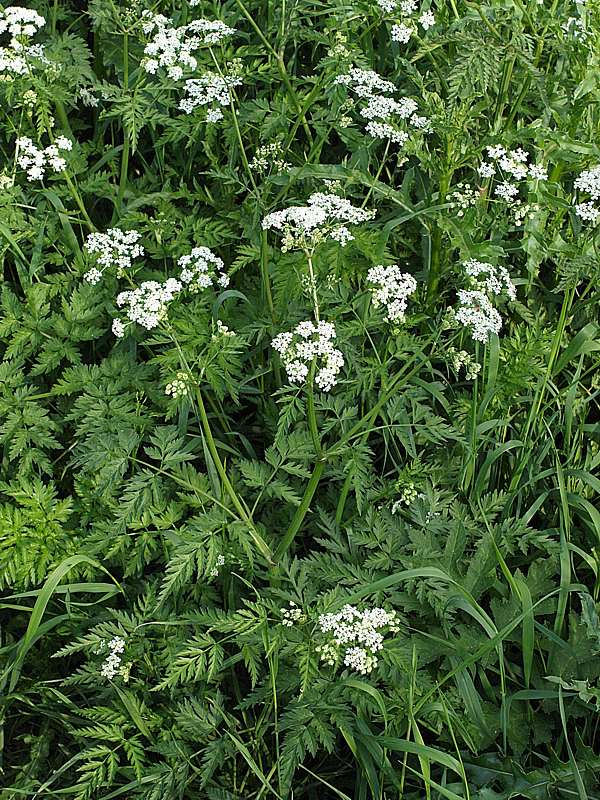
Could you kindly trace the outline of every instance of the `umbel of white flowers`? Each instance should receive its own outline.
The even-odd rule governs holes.
[[[61,135],[55,139],[54,143],[42,149],[37,147],[29,137],[19,137],[16,141],[16,160],[18,165],[25,170],[28,181],[41,180],[45,177],[46,170],[50,169],[56,173],[63,171],[66,167],[66,160],[60,153],[72,151],[73,142]]]
[[[594,224],[600,219],[600,210],[594,203],[600,199],[600,164],[590,169],[583,171],[576,179],[574,185],[578,191],[586,193],[590,196],[590,200],[578,202],[575,206],[575,212],[582,220]]]
[[[348,226],[362,223],[373,218],[376,212],[354,207],[350,201],[335,194],[318,193],[311,194],[305,206],[294,206],[269,214],[263,219],[262,226],[265,230],[273,229],[282,232],[282,252],[293,249],[313,250],[318,244],[328,239],[335,241],[344,246],[354,238]]]
[[[373,303],[375,307],[384,306],[386,310],[386,320],[392,322],[399,322],[404,320],[407,306],[408,297],[416,291],[417,285],[415,278],[408,273],[402,273],[398,265],[393,264],[387,266],[379,265],[370,269],[367,274],[367,281],[373,285],[372,292]]]
[[[316,361],[315,382],[322,391],[328,392],[334,387],[337,381],[337,376],[343,366],[344,362],[342,353],[334,347],[334,341],[336,334],[334,325],[324,321],[313,322],[309,321],[300,322],[293,331],[279,334],[272,342],[272,346],[280,355],[290,382],[300,384],[305,383],[311,364]]]
[[[101,280],[104,270],[111,267],[116,267],[116,277],[122,277],[127,270],[131,268],[133,260],[144,255],[144,248],[139,244],[140,234],[134,230],[124,231],[118,228],[111,228],[104,232],[96,232],[89,234],[84,245],[85,251],[96,258],[96,265],[83,276],[88,283],[96,284]]]
[[[384,633],[389,632],[394,633],[399,630],[399,622],[395,611],[389,612],[377,607],[361,611],[348,603],[337,613],[322,614],[319,618],[319,628],[321,632],[330,636],[329,640],[315,649],[320,653],[321,660],[332,666],[337,665],[341,656],[344,665],[362,674],[368,674],[379,664],[377,655],[384,647]]]
[[[335,83],[347,87],[366,103],[360,111],[362,117],[368,121],[365,127],[365,132],[374,139],[386,139],[401,146],[408,142],[410,128],[429,130],[429,119],[417,114],[418,106],[415,100],[403,97],[397,100],[389,96],[396,92],[396,87],[390,82],[383,79],[374,71],[353,67],[347,73],[336,77]]]
[[[498,334],[502,327],[502,317],[493,304],[491,298],[505,297],[510,300],[516,300],[516,289],[507,270],[503,267],[472,259],[462,263],[469,287],[458,291],[459,308],[455,312],[456,321],[468,328],[473,339],[484,343],[488,342],[492,333]]]

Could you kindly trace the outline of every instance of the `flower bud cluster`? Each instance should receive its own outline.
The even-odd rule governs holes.
[[[236,335],[235,331],[232,330],[220,320],[216,320],[216,332],[212,334],[212,340],[218,340],[224,337],[226,339],[235,337]]]
[[[273,229],[283,232],[282,248],[283,252],[293,249],[312,249],[320,243],[328,239],[336,241],[343,247],[354,238],[347,226],[359,224],[371,219],[375,216],[375,212],[355,207],[350,201],[335,194],[315,193],[308,198],[307,206],[293,206],[287,209],[269,214],[263,219],[262,226],[265,230]]]
[[[265,174],[271,172],[278,174],[289,170],[291,165],[284,160],[284,151],[281,142],[272,142],[258,148],[252,160],[248,165],[251,170],[261,174]]]
[[[403,273],[398,265],[393,264],[388,266],[379,265],[370,269],[367,274],[367,281],[373,285],[372,294],[374,307],[385,306],[386,310],[386,321],[393,322],[399,322],[404,321],[408,297],[416,291],[417,283],[413,276],[407,273]]]
[[[279,609],[282,616],[282,625],[286,627],[293,627],[295,623],[304,620],[304,615],[302,609],[293,601],[289,601],[289,607],[287,608],[283,607]]]
[[[315,649],[320,653],[321,660],[331,666],[337,666],[341,658],[343,665],[363,674],[369,674],[378,664],[377,653],[383,649],[385,633],[396,633],[399,629],[399,624],[395,610],[389,612],[377,607],[360,611],[354,606],[346,604],[339,613],[321,614],[318,621],[320,632],[329,635],[329,640]]]
[[[360,112],[362,117],[368,120],[364,131],[373,138],[387,139],[401,146],[408,141],[410,127],[427,131],[429,127],[429,120],[417,114],[418,105],[412,98],[401,98],[397,100],[389,96],[397,90],[392,83],[383,79],[375,72],[352,67],[347,73],[336,77],[335,83],[346,87],[362,100],[366,101]]]
[[[190,375],[184,371],[178,371],[176,377],[165,386],[165,394],[172,397],[174,399],[179,399],[187,396],[189,391],[188,386],[190,379]]]
[[[280,334],[273,339],[272,346],[280,355],[290,382],[300,384],[304,383],[308,375],[311,364],[316,361],[315,382],[323,392],[329,392],[336,384],[338,375],[344,364],[343,354],[333,346],[336,334],[334,324],[322,321],[315,322],[303,321],[293,331]]]
[[[84,245],[86,252],[96,257],[96,266],[91,269],[84,275],[84,279],[91,284],[96,284],[101,280],[104,269],[116,266],[116,277],[122,277],[127,269],[131,268],[133,259],[144,256],[144,248],[139,244],[140,234],[134,230],[124,231],[118,228],[111,228],[104,232],[96,232],[89,234]]]
[[[203,289],[216,285],[225,288],[229,283],[229,278],[224,271],[224,264],[221,258],[215,255],[209,248],[203,246],[192,249],[191,253],[180,257],[177,262],[181,270],[179,278],[182,284],[186,285],[192,293],[196,293]]]
[[[583,171],[576,179],[574,185],[578,191],[586,193],[590,199],[585,201],[581,201],[575,205],[575,213],[584,221],[596,224],[600,216],[600,208],[595,204],[600,198],[600,164],[590,169]]]
[[[447,356],[449,357],[451,365],[457,377],[459,376],[461,369],[465,369],[465,380],[474,380],[479,374],[481,370],[481,364],[476,361],[473,356],[468,353],[464,350],[458,350],[451,346],[447,351]]]
[[[218,577],[219,573],[219,569],[225,565],[225,556],[222,554],[218,554],[216,560],[215,565],[210,571],[210,577]]]
[[[54,143],[43,149],[38,148],[29,137],[21,137],[16,140],[16,159],[19,166],[26,171],[28,181],[41,180],[45,177],[45,171],[49,168],[56,173],[63,171],[66,167],[66,161],[59,153],[72,151],[73,143],[64,136],[58,136]]]

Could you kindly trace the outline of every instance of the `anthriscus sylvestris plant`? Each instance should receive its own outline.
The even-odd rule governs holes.
[[[600,11],[595,0],[420,3],[415,0],[274,3],[261,0],[85,3],[28,1],[0,7],[0,453],[0,799],[67,797],[79,800],[312,800],[592,798],[598,794],[600,681],[599,562],[599,272],[600,166],[597,67],[600,56]]]

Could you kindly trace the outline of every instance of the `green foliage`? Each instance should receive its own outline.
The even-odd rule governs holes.
[[[175,800],[458,798],[485,800],[594,797],[598,794],[600,682],[600,491],[598,226],[576,212],[587,197],[576,177],[600,163],[597,68],[600,56],[599,3],[513,1],[424,3],[408,16],[371,0],[280,3],[258,0],[205,3],[30,2],[47,22],[32,39],[11,45],[8,31],[0,32],[0,150],[0,699],[0,798]],[[304,204],[314,192],[333,193],[377,216],[350,227],[350,241],[304,239],[299,247],[261,223],[267,214]],[[302,381],[293,383],[272,339],[309,319],[332,322],[344,364],[331,391],[321,391],[314,359]],[[177,261],[197,247],[211,248],[229,279],[194,292],[187,283],[148,328],[128,318],[125,293],[147,282],[183,278]],[[353,66],[375,71],[415,103],[426,124],[397,123],[411,134],[405,144],[365,133],[367,99],[336,79]],[[485,343],[453,318],[469,258],[507,268],[517,296],[492,297],[503,324]],[[236,31],[214,45],[196,47],[181,77],[148,65],[148,10],[180,28],[199,18],[221,21]],[[321,619],[348,606],[394,612],[370,671],[357,665]],[[517,179],[519,201],[503,202],[480,166],[495,146],[523,150],[549,177]],[[417,280],[404,317],[390,321],[373,293],[368,269],[393,263]],[[145,253],[127,266],[103,266],[86,248],[87,236],[113,228],[137,232]],[[19,136],[44,150],[61,135],[73,143],[62,170],[47,166],[43,178],[27,176]],[[229,75],[223,101],[181,110],[185,79]],[[414,28],[408,42],[393,41],[392,26],[402,23]],[[104,275],[95,283],[83,277],[100,265]],[[115,318],[127,326],[121,338],[110,327]],[[436,20],[428,29],[418,18],[429,10]],[[14,66],[21,51],[28,69]]]

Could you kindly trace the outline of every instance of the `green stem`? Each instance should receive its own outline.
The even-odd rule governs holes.
[[[117,204],[119,208],[121,207],[127,184],[127,180],[130,150],[130,138],[127,130],[125,128],[123,147],[121,159],[119,185],[117,199]],[[129,69],[128,34],[126,31],[123,35],[123,77],[124,87],[127,92],[129,86]]]
[[[336,510],[335,521],[337,525],[340,525],[342,520],[346,502],[351,487],[353,476],[353,471],[351,468],[346,477],[341,491]]]
[[[312,259],[312,252],[306,252],[307,258],[309,275],[310,287],[309,287],[312,297],[314,312],[316,321],[319,322],[320,320],[318,298],[316,288],[316,283]]]
[[[272,555],[270,548],[258,532],[246,508],[239,498],[229,478],[221,460],[214,440],[199,386],[196,391],[196,397],[202,425],[205,435],[209,451],[224,487],[240,517],[245,521],[249,528],[252,537],[260,552],[269,564],[273,564]]]
[[[268,248],[267,231],[263,229],[261,233],[261,257],[260,261],[262,282],[264,292],[272,322],[274,325],[276,321],[269,272],[269,257]]]
[[[288,529],[284,535],[275,552],[274,560],[279,561],[287,553],[304,520],[324,470],[325,465],[325,461],[319,460],[315,465],[310,479],[300,505],[297,509]]]
[[[308,383],[307,392],[307,412],[309,428],[318,459],[322,458],[322,450],[316,417],[316,414],[314,400],[314,385],[313,385],[315,369],[315,363],[311,367]]]
[[[553,341],[550,356],[545,374],[542,383],[535,396],[526,424],[524,434],[520,437],[523,444],[523,456],[511,480],[510,491],[514,492],[518,486],[531,452],[528,440],[533,422],[538,416],[559,350],[566,326],[567,319],[575,293],[575,287],[569,287],[565,294],[557,327]]]
[[[441,254],[442,230],[438,223],[433,223],[434,228],[431,240],[431,252],[427,288],[427,298],[430,303],[436,298],[440,278],[441,268]],[[439,190],[438,204],[443,204],[451,181],[452,171],[448,170],[441,175]]]
[[[280,76],[294,107],[302,122],[302,125],[308,140],[312,144],[313,138],[305,116],[304,112],[290,81],[282,54],[277,52],[265,36],[244,4],[241,0],[235,0],[242,13],[246,18],[255,31],[262,42],[271,54],[275,57]]]
[[[90,230],[93,231],[96,229],[94,224],[89,216],[82,199],[75,185],[67,173],[65,171],[64,175],[65,181],[71,194],[83,216]]]

